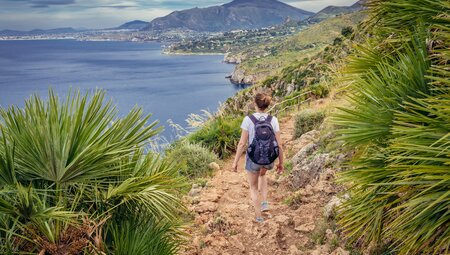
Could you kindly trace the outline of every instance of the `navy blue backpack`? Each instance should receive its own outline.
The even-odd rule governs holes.
[[[262,117],[259,121],[254,115],[249,115],[249,117],[255,126],[255,135],[253,140],[249,146],[247,150],[247,154],[251,160],[255,163],[259,165],[268,165],[275,161],[279,154],[279,150],[278,145],[273,128],[271,124],[272,116],[269,115],[267,118]]]

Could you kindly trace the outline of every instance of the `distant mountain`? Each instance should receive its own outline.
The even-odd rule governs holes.
[[[180,11],[176,11],[164,17],[154,19],[144,30],[163,31],[174,29],[178,29],[199,31],[212,32],[227,31],[237,29],[251,29],[271,26],[283,23],[288,18],[295,20],[303,20],[314,14],[310,12],[296,8],[276,0],[236,0],[220,6],[215,6],[204,8],[194,8]]]
[[[128,22],[116,28],[117,29],[123,29],[136,30],[140,30],[148,26],[150,23],[145,21],[137,20],[133,20],[135,21]]]
[[[44,30],[40,29],[36,29],[29,31],[6,30],[4,30],[0,31],[0,35],[3,36],[11,36],[38,35],[55,34],[74,33],[79,32],[82,30],[77,30],[70,27],[65,27],[67,28],[60,28]]]
[[[335,17],[339,15],[351,13],[359,11],[363,9],[364,7],[364,3],[368,1],[366,0],[361,0],[350,6],[329,6],[325,8],[308,18],[307,21],[314,23],[317,23],[323,20],[330,18]]]

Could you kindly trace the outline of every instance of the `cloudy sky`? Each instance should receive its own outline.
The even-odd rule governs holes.
[[[0,30],[5,29],[28,30],[36,28],[41,28],[46,29],[60,27],[89,28],[98,28],[115,27],[125,22],[138,19],[148,21],[154,18],[166,15],[175,10],[197,7],[204,7],[226,3],[232,0],[219,0],[0,0]],[[353,4],[357,0],[281,0],[281,1],[305,10],[316,12],[329,5],[347,6]]]

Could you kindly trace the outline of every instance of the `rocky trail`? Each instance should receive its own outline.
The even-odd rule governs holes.
[[[186,200],[194,219],[193,225],[188,228],[190,239],[187,246],[181,253],[190,255],[199,254],[207,255],[220,254],[226,255],[243,254],[264,255],[327,254],[350,254],[340,247],[337,232],[329,221],[333,213],[333,207],[340,202],[337,195],[339,188],[333,184],[336,162],[343,160],[343,155],[333,157],[326,153],[319,152],[319,132],[314,130],[305,134],[298,139],[293,140],[294,128],[294,117],[285,117],[280,122],[286,158],[292,162],[293,168],[290,173],[279,175],[272,171],[268,174],[270,212],[264,214],[264,223],[256,223],[245,173],[244,164],[245,157],[241,157],[238,173],[231,171],[232,159],[226,160],[222,167],[208,183],[204,188],[194,185]]]

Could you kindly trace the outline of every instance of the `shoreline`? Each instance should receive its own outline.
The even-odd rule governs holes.
[[[214,53],[202,53],[184,52],[168,52],[163,50],[162,53],[162,54],[167,55],[179,55],[184,56],[182,55],[191,56],[223,56],[227,53],[218,53],[220,52]]]

